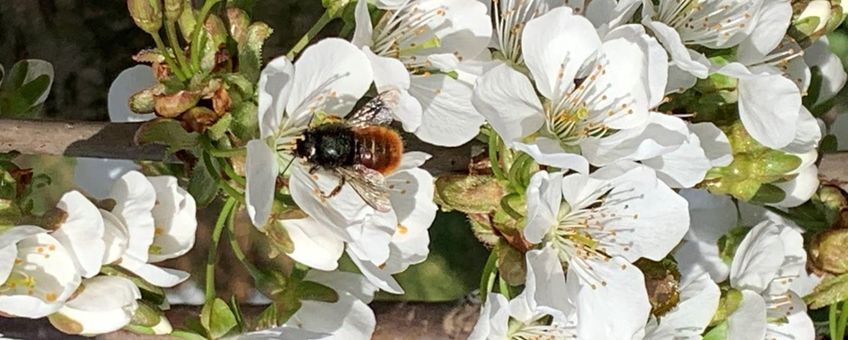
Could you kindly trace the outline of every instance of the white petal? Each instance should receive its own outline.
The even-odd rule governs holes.
[[[766,334],[767,317],[765,300],[757,293],[749,290],[742,290],[743,299],[738,309],[729,316],[727,321],[728,325],[727,336],[727,340],[740,340],[763,339]]]
[[[527,199],[527,216],[524,229],[524,235],[528,242],[535,244],[541,242],[543,238],[557,222],[556,218],[562,202],[563,178],[561,172],[550,174],[545,171],[540,171],[533,175],[528,186],[526,195]]]
[[[75,158],[76,163],[74,169],[74,181],[81,190],[87,194],[100,199],[107,197],[115,181],[121,176],[132,170],[141,170],[140,166],[133,161],[126,160],[91,158]]]
[[[369,88],[373,79],[373,73],[369,62],[361,50],[349,42],[336,38],[327,38],[305,49],[295,64],[295,73],[288,103],[286,103],[286,111],[294,126],[302,126],[310,119],[313,113],[321,111],[342,116],[346,115]]]
[[[148,250],[153,241],[155,229],[153,216],[151,212],[155,204],[156,198],[155,190],[145,176],[138,172],[132,171],[123,176],[115,183],[109,196],[116,201],[116,205],[111,212],[122,220],[127,227],[130,236],[129,243],[125,256],[128,255],[146,263],[148,257]]]
[[[245,164],[246,170],[246,187],[245,191],[246,209],[254,226],[261,229],[269,220],[274,198],[274,194],[276,190],[276,178],[279,172],[277,160],[273,150],[262,140],[251,140],[247,145],[247,155]]]
[[[102,264],[111,264],[119,260],[125,253],[129,245],[129,240],[130,236],[129,231],[124,223],[117,217],[108,211],[100,209],[99,211],[104,224],[104,229],[103,240],[106,248],[103,254]]]
[[[658,39],[669,53],[673,64],[682,70],[686,71],[699,78],[703,79],[707,77],[709,73],[709,69],[708,65],[704,63],[702,56],[693,56],[692,52],[683,44],[679,33],[672,28],[663,23],[647,20],[642,23],[652,30]]]
[[[524,75],[507,65],[503,64],[485,73],[482,77],[478,78],[474,92],[473,101],[474,105],[498,133],[505,142],[509,145],[539,130],[544,123],[544,115],[542,106],[529,79]]]
[[[356,27],[351,41],[354,45],[358,47],[371,46],[372,42],[373,30],[370,14],[368,8],[368,0],[358,0],[357,3],[354,14],[355,23]]]
[[[573,85],[572,81],[584,62],[600,48],[601,42],[592,23],[582,16],[574,15],[569,7],[559,7],[528,22],[524,30],[521,43],[525,62],[536,82],[536,87],[543,96],[550,99],[556,99]]]
[[[394,294],[403,294],[404,290],[403,289],[392,276],[391,274],[375,265],[369,261],[361,259],[356,256],[349,251],[347,252],[350,258],[359,269],[362,274],[373,284],[382,290]]]
[[[105,276],[99,276],[84,281],[84,288],[80,294],[66,303],[58,313],[77,322],[82,329],[79,335],[90,336],[108,333],[121,329],[129,323],[137,308],[136,300],[141,298],[141,294],[138,288],[129,280],[121,277]]]
[[[339,300],[333,303],[305,300],[297,311],[284,325],[285,327],[300,328],[306,330],[328,334],[324,339],[342,340],[347,339],[370,339],[376,326],[376,321],[373,311],[364,302],[349,294],[340,293]]]
[[[427,41],[433,36],[438,38],[438,44],[431,48],[424,48],[410,49],[420,60],[425,58],[432,63],[435,68],[445,72],[454,70],[460,61],[473,58],[482,52],[490,41],[492,34],[491,20],[487,12],[488,6],[478,1],[454,0],[432,0],[412,3],[408,2],[404,5],[413,11],[417,8],[422,11],[441,10],[443,14],[429,20],[427,25],[431,30],[422,34],[416,34],[415,41]],[[399,42],[401,48],[410,47],[411,39]],[[401,52],[403,57],[410,53]]]
[[[172,288],[166,289],[166,298],[169,304],[174,305],[203,305],[206,301],[204,289],[194,279],[190,279]],[[254,304],[250,297],[245,303]],[[268,300],[261,304],[270,304],[271,300]],[[253,290],[255,293],[264,298],[258,291]],[[251,295],[251,297],[256,297],[256,295]]]
[[[665,52],[655,39],[647,35],[641,25],[632,24],[619,27],[611,32],[605,39],[601,50],[603,54],[600,64],[605,72],[598,75],[595,86],[601,88],[604,94],[613,100],[594,100],[595,109],[607,115],[611,107],[621,106],[625,104],[629,107],[625,114],[614,115],[604,120],[613,129],[631,128],[644,125],[649,118],[648,108],[658,105],[665,95],[665,89],[667,80],[668,62]]]
[[[570,153],[563,151],[558,142],[548,138],[543,137],[539,137],[531,144],[515,143],[514,148],[530,155],[537,163],[562,169],[571,169],[581,173],[588,173],[589,169],[589,163],[585,158],[577,154]]]
[[[159,287],[169,288],[173,287],[189,278],[190,274],[179,270],[164,268],[142,262],[130,257],[125,256],[121,261],[120,266],[135,274],[149,283]]]
[[[326,231],[326,227],[322,226],[312,218],[304,218],[306,219],[288,220],[282,220],[277,222],[286,230],[294,246],[294,250],[287,255],[296,261],[320,270],[335,270],[338,265],[338,261],[344,249],[344,242]]]
[[[408,91],[410,87],[410,76],[405,67],[399,60],[375,55],[368,47],[364,47],[363,52],[370,61],[374,72],[374,81],[377,91],[381,93],[390,90],[396,90],[400,91],[400,103],[398,108],[392,111],[394,118],[402,123],[405,131],[413,132],[421,125],[422,115],[422,110],[421,105],[418,100],[411,96]]]
[[[739,289],[746,289],[761,292],[765,290],[769,284],[775,277],[783,262],[784,246],[780,234],[780,230],[772,221],[764,221],[752,229],[739,245],[732,261],[730,272],[730,282],[732,287]]]
[[[715,167],[726,166],[733,162],[733,157],[732,149],[727,135],[712,123],[706,122],[691,125],[690,129],[698,138],[706,156],[710,159],[711,165]]]
[[[314,270],[308,272],[304,278],[304,280],[316,282],[331,288],[340,293],[350,294],[366,303],[371,303],[375,294],[379,289],[370,283],[365,277],[359,274],[355,273],[339,271],[327,272]]]
[[[156,190],[157,198],[157,203],[152,211],[156,227],[156,232],[151,250],[149,263],[154,263],[178,257],[183,255],[193,248],[195,241],[195,236],[197,224],[196,213],[196,204],[194,198],[185,190],[179,186],[175,177],[169,176],[148,177],[148,179]]]
[[[106,247],[103,239],[104,235],[104,222],[97,207],[78,191],[70,191],[62,196],[56,207],[69,214],[58,230],[50,234],[59,241],[67,250],[73,254],[73,260],[83,277],[90,278],[99,272]]]
[[[809,200],[815,193],[819,186],[818,170],[816,166],[812,164],[801,169],[794,179],[789,181],[773,183],[782,190],[783,190],[786,196],[781,202],[774,204],[774,206],[789,208],[798,206]],[[816,150],[810,152],[815,154]]]
[[[495,293],[489,293],[487,298],[481,309],[480,315],[474,328],[468,338],[470,340],[503,339],[507,337],[507,327],[509,319],[509,303],[503,295]]]
[[[565,275],[557,251],[550,247],[546,247],[540,250],[532,250],[526,254],[527,273],[527,277],[525,285],[525,291],[527,296],[535,301],[534,305],[547,308],[564,313],[572,308],[568,301],[566,289]]]
[[[154,76],[152,68],[146,65],[136,65],[122,71],[115,79],[110,86],[107,99],[107,104],[110,121],[118,123],[127,122],[136,122],[149,120],[155,118],[155,114],[136,114],[130,110],[129,103],[131,96],[141,91],[151,87],[158,83]]]
[[[471,85],[444,74],[438,74],[427,76],[414,76],[411,80],[410,94],[420,102],[423,112],[421,124],[415,132],[418,138],[428,143],[441,146],[457,146],[465,143],[477,136],[480,126],[484,123],[485,119],[474,107],[471,103],[473,92]]]
[[[581,151],[594,165],[603,166],[623,159],[632,160],[641,160],[659,156],[674,151],[687,141],[689,132],[684,121],[676,117],[656,112],[650,112],[650,122],[642,129],[631,129],[623,130],[604,138],[588,138],[581,143]]]
[[[795,123],[801,108],[801,98],[799,90],[795,83],[779,74],[761,73],[740,77],[738,86],[739,96],[739,112],[740,118],[749,134],[756,140],[767,147],[778,149],[791,143],[795,135],[796,128]],[[730,64],[717,72],[732,76],[739,76],[741,69],[733,70],[737,65]],[[774,110],[775,106],[782,109]]]
[[[822,132],[818,124],[816,119],[806,108],[802,106],[799,112],[796,124],[797,128],[793,141],[782,150],[792,153],[805,153],[817,148],[818,145],[822,137]]]
[[[741,62],[746,63],[760,60],[774,50],[784,37],[791,22],[793,11],[789,0],[774,0],[772,1],[764,1],[762,6],[755,19],[756,25],[754,29],[748,37],[739,44],[737,55]]]
[[[690,188],[701,182],[704,178],[708,170],[712,168],[710,161],[701,147],[699,138],[693,132],[690,136],[688,141],[672,152],[649,159],[643,160],[642,163],[657,170],[657,177],[668,185],[673,188]]]
[[[320,171],[313,175],[309,174],[302,164],[293,164],[290,179],[290,191],[294,200],[303,211],[323,225],[327,226],[327,231],[334,234],[338,238],[347,241],[353,241],[352,237],[345,230],[349,228],[361,228],[362,224],[375,212],[349,185],[344,185],[337,195],[330,198],[324,198],[323,195],[329,194],[338,184],[339,178],[326,172]]]
[[[17,254],[17,248],[15,244],[11,244],[0,248],[0,282],[5,282],[8,278],[12,270],[15,263],[15,258]]]
[[[806,304],[798,295],[793,292],[789,292],[788,295],[790,302],[786,308],[782,308],[784,313],[779,316],[786,318],[786,322],[772,322],[767,325],[766,339],[792,340],[813,340],[817,337],[814,324],[807,312]]]
[[[723,282],[727,277],[730,269],[719,256],[718,239],[737,225],[737,215],[727,211],[736,211],[735,203],[727,196],[715,196],[704,190],[689,189],[680,191],[680,195],[684,197],[689,203],[690,219],[691,223],[682,245],[675,253],[675,257],[678,261],[681,273],[685,276],[695,276],[700,272],[707,272],[715,282]]]
[[[577,326],[578,339],[630,339],[646,324],[651,309],[644,283],[644,278],[641,272],[627,261],[617,257],[607,261],[591,261],[591,273],[604,280],[599,282],[592,282],[584,279],[585,275],[580,275],[576,271],[580,270],[587,271],[586,267],[573,263],[569,263],[567,284],[570,291],[575,293],[570,297],[577,309],[577,316],[580,321]]]
[[[666,90],[666,94],[677,93],[681,93],[688,89],[693,87],[697,82],[698,78],[689,72],[682,69],[674,63],[669,65],[667,85]]]
[[[820,104],[834,97],[843,87],[848,79],[848,75],[844,69],[841,60],[832,51],[827,37],[823,36],[806,49],[804,55],[805,62],[811,67],[820,67],[822,78],[822,85],[819,91],[819,96],[816,100],[816,105]]]
[[[34,226],[19,226],[7,231],[0,235],[5,241],[12,240],[17,243],[17,254],[15,258],[21,260],[12,270],[12,275],[20,275],[13,272],[23,272],[33,280],[34,287],[25,287],[19,284],[15,289],[4,285],[4,292],[0,293],[0,312],[14,316],[32,318],[40,318],[48,315],[58,310],[77,288],[80,282],[80,278],[70,254],[56,239]],[[23,238],[18,237],[28,235]]]
[[[390,242],[398,224],[397,218],[392,210],[388,212],[377,212],[370,217],[362,226],[362,228],[349,228],[348,231],[354,241],[348,243],[348,251],[354,253],[360,259],[369,261],[374,264],[379,266],[385,263],[389,256],[390,250]]]
[[[789,290],[795,278],[797,278],[801,272],[806,270],[807,256],[802,235],[798,231],[786,226],[780,226],[780,238],[783,244],[783,254],[773,254],[776,256],[782,255],[783,260],[774,278],[770,283],[766,294],[775,296],[786,294]]]
[[[274,59],[268,63],[261,73],[258,85],[258,118],[260,129],[260,135],[262,139],[275,135],[280,127],[284,111],[289,100],[294,76],[294,67],[291,62],[287,57],[283,56]]]

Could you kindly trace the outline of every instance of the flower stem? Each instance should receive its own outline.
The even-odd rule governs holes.
[[[495,249],[493,249],[485,265],[481,276],[480,289],[480,293],[481,303],[484,303],[486,300],[489,292],[491,292],[494,285],[495,277],[497,274],[497,253]]]
[[[209,301],[214,300],[216,296],[215,285],[215,265],[217,258],[217,249],[225,223],[229,215],[233,213],[236,202],[235,198],[230,197],[225,203],[220,212],[214,228],[212,234],[210,247],[208,253],[206,268],[205,293],[206,300]]]
[[[229,149],[221,149],[215,148],[209,144],[210,145],[206,148],[208,153],[214,157],[219,158],[229,158],[233,156],[237,156],[246,154],[246,148],[242,147],[235,148]]]
[[[185,57],[185,55],[179,43],[176,33],[176,28],[173,22],[165,20],[166,35],[167,35],[171,48],[175,55],[177,59],[176,60],[185,76],[188,77],[192,74],[188,60]]]
[[[243,187],[247,184],[245,178],[237,174],[228,160],[223,158],[219,158],[222,167],[226,175],[236,182],[239,185]]]
[[[253,278],[256,279],[261,276],[259,271],[257,267],[250,262],[245,254],[242,250],[240,246],[236,237],[235,230],[235,225],[234,221],[235,217],[234,213],[229,216],[227,221],[228,239],[229,239],[230,247],[232,251],[235,256],[241,263]],[[238,205],[234,206],[234,211],[238,211]]]
[[[308,44],[326,25],[334,19],[330,15],[328,11],[325,11],[315,24],[308,30],[292,48],[286,56],[290,59],[294,59]]]
[[[837,336],[833,339],[844,339],[846,331],[846,326],[848,326],[848,302],[842,302],[842,309],[839,316],[837,326]]]
[[[200,37],[200,33],[205,25],[205,22],[212,8],[222,0],[207,0],[204,4],[199,13],[197,23],[192,33],[191,50],[191,64],[192,70],[196,73],[200,73],[200,56],[202,52],[202,46]]]
[[[170,68],[180,81],[185,81],[187,78],[180,68],[176,61],[172,58],[160,36],[158,32],[150,34],[154,41],[158,49],[164,57],[166,62]]]

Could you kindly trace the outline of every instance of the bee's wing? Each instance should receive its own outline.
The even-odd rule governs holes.
[[[391,210],[391,204],[383,175],[379,172],[361,165],[354,165],[352,168],[342,167],[336,169],[340,175],[345,177],[347,182],[368,205],[381,212],[386,212]]]
[[[347,123],[352,126],[356,127],[360,127],[368,125],[387,125],[393,121],[393,117],[392,113],[399,106],[400,92],[394,88],[381,93],[366,103],[347,118]]]

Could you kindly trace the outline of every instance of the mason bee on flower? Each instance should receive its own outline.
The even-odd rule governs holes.
[[[344,119],[308,127],[296,142],[293,153],[296,157],[303,158],[310,167],[309,173],[313,174],[321,169],[333,172],[339,179],[339,184],[328,194],[320,193],[325,198],[330,198],[339,193],[345,183],[349,184],[366,203],[378,211],[385,212],[391,210],[391,204],[384,176],[390,173],[399,166],[403,153],[403,142],[398,132],[387,126],[393,120],[392,112],[398,105],[400,94],[396,89],[380,93]]]

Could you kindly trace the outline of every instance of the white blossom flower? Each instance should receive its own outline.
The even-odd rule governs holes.
[[[369,283],[364,277],[358,274],[345,272],[324,272],[312,270],[306,274],[305,280],[322,284],[331,288],[337,292],[339,298],[337,302],[302,301],[301,307],[280,327],[244,334],[239,339],[251,340],[262,339],[330,339],[347,340],[370,339],[376,327],[375,315],[368,305],[371,301],[377,288]]]
[[[107,241],[111,239],[105,257],[107,262],[120,253],[118,265],[154,285],[167,288],[172,287],[187,279],[189,275],[182,271],[166,268],[161,268],[152,264],[186,254],[193,246],[197,222],[195,217],[196,207],[193,197],[177,185],[175,177],[153,177],[149,179],[140,173],[131,170],[116,181],[108,197],[116,203],[112,211],[102,211],[106,228]]]
[[[51,235],[57,240],[72,254],[72,258],[81,276],[85,278],[91,278],[100,272],[103,257],[106,247],[103,237],[105,231],[104,222],[97,207],[87,198],[77,191],[70,191],[62,196],[56,207],[66,213],[66,217]]]
[[[810,68],[818,67],[821,75],[821,85],[818,91],[818,95],[815,99],[814,105],[818,105],[827,101],[835,97],[844,86],[848,77],[840,59],[831,51],[831,47],[827,37],[823,36],[817,40],[810,46],[804,50],[804,60]]]
[[[141,293],[134,283],[126,278],[110,276],[97,276],[83,281],[77,294],[65,303],[59,311],[49,317],[50,322],[57,328],[67,333],[89,336],[114,332],[129,324],[138,307],[137,300],[141,298]]]
[[[556,251],[549,247],[531,251],[526,254],[527,273],[524,290],[509,302],[503,295],[496,293],[489,293],[481,309],[480,316],[469,338],[473,340],[492,339],[490,340],[513,339],[548,338],[562,339],[577,338],[574,307],[569,298],[564,273]]]
[[[372,24],[366,0],[359,0],[355,12],[356,28],[352,42],[366,53],[374,71],[376,88],[380,91],[395,89],[401,91],[401,109],[396,112],[396,119],[403,123],[404,129],[415,133],[422,141],[443,146],[458,146],[477,136],[484,119],[470,104],[472,92],[471,85],[450,74],[459,71],[461,62],[489,53],[486,47],[491,38],[492,30],[486,7],[478,1],[460,0],[425,0],[377,1],[375,6],[386,11],[376,24]]]
[[[798,232],[791,228],[766,220],[754,227],[740,244],[732,261],[730,272],[730,286],[742,292],[742,300],[739,307],[728,318],[728,339],[814,339],[815,331],[812,321],[806,311],[806,304],[798,295],[789,289],[792,283],[806,264],[806,253],[803,247],[803,238]]]
[[[13,316],[31,318],[40,318],[56,312],[74,292],[80,284],[81,278],[70,252],[57,240],[48,234],[46,230],[32,225],[24,225],[8,228],[0,234],[0,302],[0,313]]]
[[[650,117],[649,108],[658,104],[664,95],[667,61],[665,56],[654,52],[663,49],[637,25],[625,25],[612,30],[603,42],[592,25],[585,17],[574,15],[569,7],[558,7],[528,22],[523,30],[522,55],[534,82],[527,76],[507,65],[497,66],[478,79],[474,97],[474,104],[508,145],[530,154],[541,164],[587,172],[588,165],[584,159],[566,152],[581,152],[594,165],[605,165],[597,154],[604,151],[603,140],[624,130],[634,129],[640,132],[648,124]],[[527,144],[528,136],[538,136]],[[543,96],[542,101],[536,96],[537,91]],[[595,143],[597,147],[584,147]]]
[[[630,164],[621,166],[607,166],[590,175],[574,174],[563,177],[561,173],[549,174],[543,171],[533,176],[527,191],[527,220],[523,236],[532,244],[541,243],[556,250],[561,261],[568,263],[568,284],[574,292],[573,303],[577,307],[578,333],[581,338],[612,338],[631,337],[645,326],[650,309],[642,273],[630,263],[642,257],[657,260],[664,258],[678,243],[688,228],[689,220],[686,202],[658,179],[650,169]],[[601,311],[610,317],[601,319],[591,316]]]
[[[755,20],[764,0],[707,0],[694,2],[689,0],[661,0],[656,5],[649,1],[643,1],[642,23],[652,31],[665,47],[671,58],[673,65],[700,78],[706,78],[709,73],[710,62],[703,55],[686,46],[701,46],[713,49],[721,49],[733,47],[745,40],[755,27]]]

